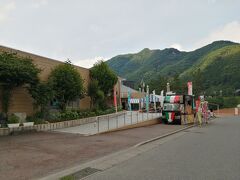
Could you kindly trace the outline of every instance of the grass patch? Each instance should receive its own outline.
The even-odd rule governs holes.
[[[61,178],[59,179],[61,180],[75,180],[75,179],[74,175],[67,175],[69,176],[65,176]]]

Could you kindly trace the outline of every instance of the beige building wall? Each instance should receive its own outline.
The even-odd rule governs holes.
[[[8,52],[17,53],[17,55],[25,57],[28,57],[32,59],[34,64],[40,69],[41,69],[40,78],[43,82],[47,80],[49,75],[54,68],[58,65],[63,63],[63,62],[48,58],[21,51],[6,47],[0,46],[0,51],[4,51]],[[25,112],[29,115],[34,113],[33,105],[33,100],[27,91],[24,87],[19,87],[14,90],[13,93],[12,97],[9,111],[10,113],[17,112]],[[76,68],[79,72],[84,81],[84,87],[87,89],[90,79],[89,73],[89,69],[84,68],[76,66],[75,65]],[[86,97],[80,100],[80,109],[89,109],[90,107],[90,97]],[[2,109],[1,106],[1,101],[0,104],[0,110]]]

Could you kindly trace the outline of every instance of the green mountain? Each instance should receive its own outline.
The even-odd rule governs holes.
[[[208,90],[216,88],[219,89],[225,88],[236,89],[240,89],[240,82],[238,82],[240,78],[240,44],[228,41],[216,41],[208,45],[190,52],[179,51],[179,50],[173,48],[169,48],[161,50],[151,50],[146,48],[135,54],[131,54],[119,55],[110,59],[107,62],[112,69],[121,77],[138,82],[143,78],[146,82],[159,76],[172,77],[177,74],[179,75],[180,79],[185,81],[192,80],[194,74],[198,73],[202,80],[204,88]]]

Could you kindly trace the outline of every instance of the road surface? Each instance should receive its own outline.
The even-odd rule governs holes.
[[[236,180],[240,180],[240,117],[226,117],[216,119],[210,123],[207,127],[198,128],[198,127],[189,130],[183,135],[159,145],[153,149],[104,171],[95,174],[87,178],[89,180],[105,180],[109,179],[120,180],[145,180],[149,179],[184,180],[200,180],[204,179],[208,180],[223,180],[227,179]]]

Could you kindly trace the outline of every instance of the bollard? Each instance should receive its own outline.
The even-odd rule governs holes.
[[[234,115],[237,116],[238,116],[238,108],[235,108],[235,112]]]

